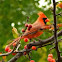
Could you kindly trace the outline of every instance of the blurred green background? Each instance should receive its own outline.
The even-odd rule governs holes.
[[[4,51],[6,44],[7,46],[8,40],[14,39],[12,32],[12,26],[16,27],[19,33],[21,34],[21,29],[24,28],[24,25],[27,19],[27,15],[29,18],[29,23],[33,23],[38,17],[37,13],[40,11],[44,12],[46,16],[50,19],[50,24],[53,24],[53,15],[51,9],[52,5],[51,0],[44,0],[44,3],[42,4],[46,4],[41,6],[43,0],[39,1],[41,0],[0,0],[0,52],[1,52],[5,53],[5,49]],[[48,62],[47,59],[49,52],[50,54],[49,48],[53,47],[55,45],[50,45],[52,46],[48,46],[40,48],[36,51],[32,51],[32,55],[31,55],[33,60],[35,60],[35,62]],[[51,31],[47,31],[45,32],[38,38],[43,39],[44,39],[44,40],[49,37],[53,35],[53,32]],[[29,62],[28,57],[23,56],[16,61],[17,62]],[[62,17],[61,16],[57,16],[57,23],[62,23]],[[50,52],[53,54],[54,58],[57,58],[56,53],[56,52],[54,49]],[[6,62],[13,57],[12,53],[11,55],[7,56],[5,60]],[[62,12],[62,9],[61,8],[57,8],[57,12],[56,10],[57,13]],[[60,49],[61,51],[62,48],[62,43],[61,42],[59,43]],[[22,42],[22,47],[26,44],[22,39],[21,44]],[[2,57],[0,57],[0,62],[2,59]],[[58,38],[58,39],[62,38],[62,36]],[[62,29],[61,27],[60,30]]]

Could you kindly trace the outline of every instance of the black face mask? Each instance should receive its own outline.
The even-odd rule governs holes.
[[[46,24],[45,20],[48,18],[42,18],[45,24]]]

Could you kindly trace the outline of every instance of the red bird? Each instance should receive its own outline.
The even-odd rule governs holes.
[[[27,38],[30,39],[35,38],[41,35],[43,32],[42,30],[45,29],[49,29],[51,27],[45,24],[48,22],[49,22],[49,20],[43,12],[39,12],[38,14],[39,16],[37,20],[32,24],[31,23],[32,27],[29,31],[27,28],[23,35],[17,38],[11,43],[10,42],[9,46],[13,44],[15,42],[17,42],[21,39]]]

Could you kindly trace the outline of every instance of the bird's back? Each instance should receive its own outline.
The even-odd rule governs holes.
[[[31,23],[32,27],[29,31],[28,28],[23,35],[23,38],[30,38],[28,39],[34,38],[39,36],[44,32],[40,31],[40,30],[42,26],[43,25],[45,24],[40,24],[40,22],[36,21],[36,22],[32,24]]]

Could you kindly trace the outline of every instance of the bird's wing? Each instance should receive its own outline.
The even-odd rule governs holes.
[[[29,30],[27,29],[23,35],[24,36],[28,35],[29,34],[35,34],[37,31],[38,33],[38,31],[40,28],[38,25],[36,26],[31,26],[33,27]]]

